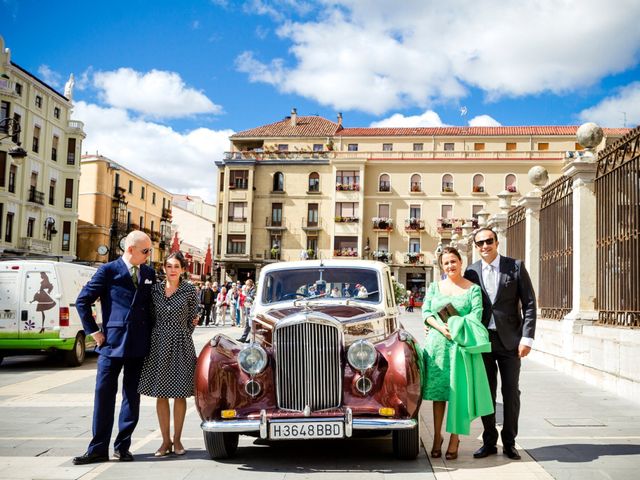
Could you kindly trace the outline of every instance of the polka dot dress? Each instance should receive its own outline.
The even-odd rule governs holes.
[[[169,297],[165,297],[165,287],[166,281],[154,285],[152,292],[152,310],[155,323],[152,331],[150,352],[144,363],[138,390],[140,394],[154,397],[173,398],[183,398],[192,396],[194,392],[194,377],[196,361],[196,355],[192,335],[195,327],[191,321],[197,316],[198,302],[195,286],[187,282],[181,281],[177,290]]]

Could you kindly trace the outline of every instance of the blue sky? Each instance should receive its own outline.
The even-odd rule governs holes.
[[[75,74],[74,117],[84,121],[88,136],[82,148],[91,153],[100,152],[174,191],[200,194],[212,200],[211,187],[201,183],[228,145],[229,134],[281,119],[295,106],[301,115],[317,114],[332,119],[341,111],[346,126],[553,125],[579,124],[590,119],[610,128],[640,124],[640,2],[633,0],[529,0],[506,2],[499,0],[403,0],[285,0],[113,1],[107,2],[0,0],[1,34],[15,62],[62,90],[70,73]],[[158,160],[166,166],[159,173]]]

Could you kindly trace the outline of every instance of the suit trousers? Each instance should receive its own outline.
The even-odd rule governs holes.
[[[131,443],[131,437],[139,419],[140,397],[137,391],[144,358],[122,358],[99,355],[97,369],[93,419],[93,437],[86,452],[104,455],[108,455],[110,441],[114,420],[116,398],[118,387],[118,377],[123,370],[123,382],[122,401],[118,424],[119,432],[114,443],[114,450],[119,451],[129,450]]]
[[[518,422],[520,407],[520,400],[519,379],[521,363],[517,348],[513,350],[506,350],[496,331],[489,330],[492,351],[488,353],[483,353],[483,358],[490,388],[494,407],[494,414],[481,417],[484,427],[483,438],[483,445],[495,446],[498,439],[498,433],[496,427],[496,416],[495,412],[497,385],[497,375],[499,370],[501,383],[501,391],[503,399],[503,426],[501,435],[503,447],[514,446],[518,430]]]
[[[199,323],[201,326],[204,321],[205,326],[208,326],[210,322],[211,318],[212,310],[212,304],[203,304],[203,313]],[[215,308],[214,306],[213,317],[214,319],[215,317]]]

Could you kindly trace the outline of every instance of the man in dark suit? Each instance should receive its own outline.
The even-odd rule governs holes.
[[[200,318],[200,324],[201,326],[203,321],[205,326],[209,326],[210,319],[212,314],[212,308],[215,304],[216,298],[218,292],[213,290],[211,286],[210,282],[207,281],[204,286],[200,292],[199,297],[199,301],[203,308],[203,314]],[[214,307],[213,314],[213,318],[215,318],[215,307]]]
[[[465,278],[481,286],[483,297],[483,324],[488,328],[492,351],[483,355],[495,410],[498,370],[502,384],[503,412],[504,419],[502,433],[503,453],[510,458],[516,460],[521,458],[515,446],[515,441],[518,431],[518,421],[520,406],[519,376],[522,359],[530,352],[535,332],[536,314],[536,299],[530,278],[522,261],[499,255],[497,250],[498,240],[494,231],[488,228],[480,228],[474,235],[474,242],[482,259],[470,265],[465,272]],[[483,446],[474,453],[474,458],[481,458],[497,453],[496,445],[498,438],[495,413],[482,418],[484,428],[483,439]]]
[[[114,457],[121,461],[133,461],[134,457],[129,450],[131,443],[131,437],[139,418],[140,396],[137,392],[143,361],[149,350],[152,321],[150,313],[151,290],[155,280],[155,271],[145,264],[151,252],[151,241],[147,235],[139,231],[133,231],[126,237],[124,253],[121,258],[101,266],[82,290],[76,301],[76,306],[86,334],[93,336],[98,346],[96,350],[99,354],[97,369],[92,431],[93,437],[85,454],[73,459],[73,464],[80,465],[108,461],[109,445],[113,424],[119,374],[123,371],[122,402],[118,424],[119,432],[114,443]],[[92,306],[99,298],[102,310],[102,327],[98,326],[92,314]]]

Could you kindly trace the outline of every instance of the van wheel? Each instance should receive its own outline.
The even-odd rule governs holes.
[[[239,433],[227,432],[203,432],[204,434],[205,445],[211,459],[227,459],[233,457],[237,449],[239,437]]]
[[[72,350],[64,352],[64,360],[66,365],[71,367],[75,367],[79,366],[84,362],[86,353],[85,346],[85,338],[84,334],[79,332],[76,336],[74,344]]]

